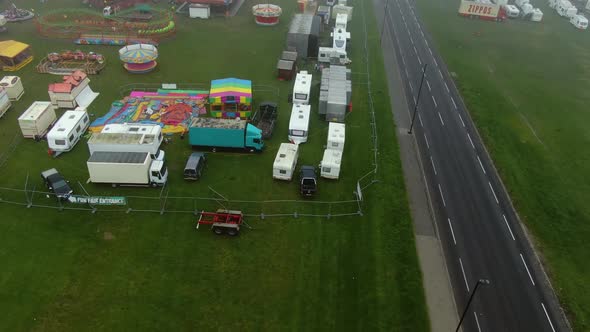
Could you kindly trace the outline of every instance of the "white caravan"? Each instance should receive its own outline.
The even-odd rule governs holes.
[[[90,155],[95,151],[130,152],[149,152],[154,160],[165,160],[165,152],[159,149],[163,140],[162,128],[158,125],[136,124],[124,124],[110,124],[105,126],[100,133],[95,134],[89,139],[88,144]]]
[[[577,8],[570,2],[566,0],[563,0],[557,3],[556,9],[557,13],[561,16],[570,18],[573,17],[577,14]]]
[[[581,30],[583,30],[587,29],[588,25],[588,19],[582,15],[574,15],[570,20],[571,23],[577,28]]]
[[[508,17],[511,18],[515,18],[519,17],[520,13],[520,10],[514,5],[504,5],[504,8]]]
[[[329,149],[326,149],[323,154],[323,158],[320,165],[320,176],[325,178],[332,179],[338,179],[341,167],[342,151]]]
[[[298,145],[294,144],[286,143],[281,143],[280,147],[273,163],[273,178],[275,179],[291,181],[296,168],[298,156]]]
[[[56,114],[51,102],[47,102],[35,101],[18,119],[19,125],[21,129],[22,133],[25,138],[30,138],[41,139],[48,131],[50,126],[54,124],[57,118]]]
[[[347,56],[347,52],[342,50],[333,48],[325,47],[319,47],[318,58],[318,62],[328,63],[332,64],[345,65],[349,64],[351,61]]]
[[[348,29],[347,28],[348,19],[348,15],[343,13],[338,13],[340,14],[337,14],[335,22],[335,26],[333,26],[337,29],[340,28],[344,30]]]
[[[289,133],[288,138],[291,143],[297,144],[301,144],[307,142],[309,129],[311,105],[294,104],[292,110],[289,125]]]
[[[345,124],[341,123],[329,122],[329,128],[328,133],[327,144],[326,148],[336,150],[343,151],[344,147],[345,139]]]
[[[305,71],[301,71],[297,73],[293,89],[293,94],[292,98],[293,104],[305,104],[305,105],[309,104],[312,79],[312,75]]]
[[[74,110],[66,111],[60,119],[56,123],[47,135],[48,147],[56,154],[53,156],[57,156],[62,153],[72,150],[76,144],[85,133],[89,125],[89,118],[85,109],[79,107]]]

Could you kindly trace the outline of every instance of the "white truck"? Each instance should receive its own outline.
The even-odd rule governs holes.
[[[168,172],[164,162],[159,160],[153,160],[148,152],[107,152],[97,151],[92,154],[87,162],[87,166],[90,178],[90,182],[97,183],[109,183],[115,186],[119,185],[136,186],[163,186],[167,182]]]
[[[581,30],[584,30],[588,28],[588,20],[585,16],[581,15],[576,15],[571,18],[570,19],[570,23],[571,23],[577,28]]]
[[[96,151],[115,152],[147,152],[151,154],[152,159],[163,161],[165,157],[165,153],[160,148],[163,138],[160,126],[155,125],[151,126],[143,125],[131,125],[125,130],[118,130],[116,128],[105,126],[101,133],[94,133],[88,141],[89,151],[91,155]],[[136,128],[138,130],[130,130]]]

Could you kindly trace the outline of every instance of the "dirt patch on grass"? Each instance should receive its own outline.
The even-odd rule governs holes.
[[[108,241],[116,239],[115,238],[115,236],[110,232],[104,232],[103,235],[103,239]]]

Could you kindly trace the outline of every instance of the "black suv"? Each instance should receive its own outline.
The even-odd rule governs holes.
[[[306,196],[312,196],[316,193],[317,189],[317,177],[315,167],[306,165],[302,165],[300,171],[300,191],[301,195]]]
[[[199,152],[193,152],[189,157],[185,166],[183,175],[185,180],[198,180],[200,177],[206,162],[206,154]]]
[[[58,199],[65,200],[73,193],[73,191],[66,180],[59,173],[55,168],[54,168],[41,172],[41,176],[47,187],[51,191],[55,193]]]

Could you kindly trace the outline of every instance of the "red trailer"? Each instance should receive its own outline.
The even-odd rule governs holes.
[[[476,1],[472,1],[462,0],[459,9],[459,15],[466,17],[474,18],[478,18],[484,20],[499,21],[497,22],[503,21],[508,17],[504,8],[498,4]]]
[[[226,233],[231,236],[235,236],[239,234],[240,228],[243,223],[243,215],[241,211],[219,209],[215,212],[206,212],[202,211],[198,220],[196,228],[198,229],[201,224],[208,225],[212,225],[211,228],[215,234],[220,235]]]

